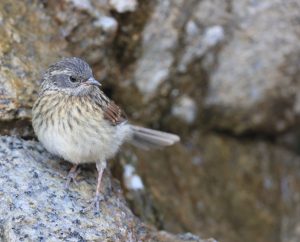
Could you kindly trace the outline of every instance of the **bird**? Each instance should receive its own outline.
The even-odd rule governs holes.
[[[124,142],[128,142],[138,147],[146,150],[154,148],[159,148],[172,145],[180,141],[180,137],[174,134],[142,127],[130,124],[125,113],[114,101],[107,97],[101,88],[102,84],[95,79],[91,68],[87,62],[80,58],[76,57],[66,57],[49,66],[42,76],[40,88],[37,99],[34,103],[32,110],[32,125],[35,133],[38,139],[43,145],[47,151],[73,164],[67,176],[66,188],[68,187],[71,181],[76,181],[75,179],[78,174],[80,164],[91,163],[95,163],[98,174],[96,192],[93,202],[93,206],[99,211],[99,204],[102,200],[101,191],[101,183],[103,172],[107,165],[107,161],[117,153]]]

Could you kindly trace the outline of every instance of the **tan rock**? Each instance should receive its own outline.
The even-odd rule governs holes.
[[[177,146],[163,151],[156,151],[147,153],[135,151],[138,156],[137,161],[133,163],[136,168],[136,174],[141,177],[146,188],[141,192],[127,191],[127,196],[131,202],[131,206],[136,208],[135,212],[146,221],[150,221],[168,231],[175,233],[185,231],[187,227],[193,233],[205,238],[212,236],[219,240],[226,241],[239,241],[244,240],[262,242],[277,238],[285,238],[288,242],[288,238],[297,238],[299,212],[299,200],[300,194],[299,179],[300,157],[292,152],[279,146],[264,141],[238,140],[220,135],[211,135],[199,134],[199,136],[194,133],[193,137],[189,136],[189,142],[193,144],[188,147]]]
[[[60,37],[57,33],[57,27],[45,13],[43,5],[36,2],[30,5],[20,1],[12,3],[11,1],[1,1],[0,6],[0,14],[1,24],[0,33],[1,37],[0,50],[0,121],[10,121],[16,119],[27,119],[31,117],[31,107],[36,97],[37,89],[40,82],[41,72],[51,63],[59,58],[59,56],[64,55],[63,50],[65,46],[65,42]]]

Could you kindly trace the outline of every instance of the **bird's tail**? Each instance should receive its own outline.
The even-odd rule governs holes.
[[[148,150],[149,149],[156,148],[160,148],[165,146],[169,146],[175,144],[175,143],[180,141],[180,137],[174,134],[169,133],[151,129],[141,127],[133,125],[130,125],[133,132],[132,139],[131,137],[130,143],[140,148]]]

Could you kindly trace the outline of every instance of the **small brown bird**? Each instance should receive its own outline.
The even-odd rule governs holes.
[[[94,204],[99,211],[101,180],[107,159],[114,156],[123,142],[127,141],[143,149],[156,148],[172,145],[180,140],[178,136],[173,134],[145,128],[129,124],[123,111],[101,91],[99,82],[94,79],[92,71],[89,65],[80,58],[73,57],[71,58],[66,58],[50,66],[43,76],[42,83],[38,98],[33,107],[33,117],[32,121],[34,130],[39,140],[49,152],[62,158],[74,164],[68,175],[67,186],[72,179],[74,182],[77,174],[77,168],[79,164],[88,163],[96,163],[98,174],[98,180]]]

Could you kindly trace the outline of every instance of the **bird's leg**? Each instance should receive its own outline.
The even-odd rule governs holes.
[[[96,165],[98,173],[97,183],[96,194],[90,205],[87,208],[83,209],[83,211],[84,213],[93,208],[94,208],[96,213],[99,213],[100,211],[100,203],[102,199],[103,201],[103,196],[101,193],[101,186],[103,174],[104,170],[106,166],[106,162],[97,162]]]
[[[96,194],[94,200],[94,205],[97,213],[100,209],[99,204],[102,199],[103,201],[103,197],[101,193],[101,183],[104,170],[106,166],[106,162],[97,162],[96,165],[98,173],[97,183]]]
[[[78,164],[75,165],[73,165],[73,166],[70,170],[66,178],[67,178],[67,180],[65,184],[65,189],[68,189],[70,185],[71,181],[73,181],[76,186],[78,184],[76,180],[76,178],[80,172],[81,171],[79,167],[79,169],[76,168],[78,168]]]

